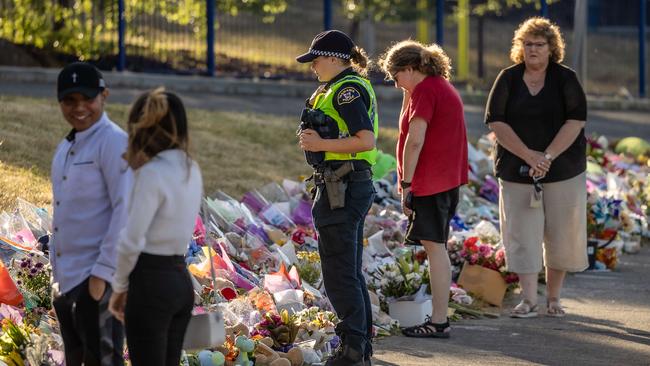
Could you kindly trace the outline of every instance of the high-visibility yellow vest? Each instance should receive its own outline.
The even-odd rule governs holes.
[[[336,121],[339,131],[339,138],[346,138],[350,136],[347,124],[339,114],[333,104],[334,99],[338,91],[343,84],[350,82],[356,83],[364,88],[370,97],[370,106],[368,110],[368,114],[373,124],[373,132],[376,140],[378,136],[378,117],[376,96],[369,80],[363,78],[355,75],[348,75],[331,85],[327,91],[317,96],[314,103],[314,108],[322,111]],[[336,160],[366,160],[371,166],[375,164],[378,153],[376,147],[371,150],[357,153],[341,153],[325,152],[325,161]]]

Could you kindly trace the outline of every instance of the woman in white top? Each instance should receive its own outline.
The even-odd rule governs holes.
[[[134,184],[128,212],[128,224],[122,232],[118,247],[118,261],[112,284],[114,292],[110,300],[109,308],[116,318],[124,322],[130,358],[133,366],[146,365],[158,365],[177,366],[180,361],[184,334],[191,316],[193,301],[192,283],[184,261],[184,255],[192,235],[196,216],[199,211],[202,194],[202,179],[198,165],[191,158],[188,152],[188,130],[186,114],[181,100],[175,95],[160,88],[139,96],[131,109],[128,120],[129,144],[125,157],[134,172]]]

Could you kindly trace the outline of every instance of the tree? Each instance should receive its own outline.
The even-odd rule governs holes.
[[[73,54],[81,60],[95,58],[113,47],[118,24],[117,0],[58,0],[54,1],[32,0],[3,0],[0,9],[0,37],[17,44],[29,44],[39,48],[52,49],[62,53]],[[171,1],[149,0],[125,0],[127,24],[141,14],[163,17],[166,22],[183,26],[194,25],[193,32],[197,38],[204,37],[206,30],[206,0],[185,0]],[[275,16],[284,12],[293,0],[217,0],[216,4],[219,12],[235,15],[246,12],[263,15],[263,21],[272,22]]]

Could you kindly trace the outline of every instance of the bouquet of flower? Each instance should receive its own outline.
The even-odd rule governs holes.
[[[320,281],[321,277],[321,270],[320,257],[318,252],[299,251],[296,255],[299,261],[295,264],[298,271],[301,280],[308,282],[311,286],[317,286]]]
[[[51,309],[51,286],[50,282],[51,272],[51,267],[49,263],[44,263],[38,259],[34,253],[30,253],[26,258],[14,260],[12,265],[13,273],[16,283],[23,293],[26,300],[26,304],[28,308],[39,307],[47,309]]]
[[[371,274],[372,278],[369,288],[376,290],[384,299],[401,299],[406,300],[416,294],[422,286],[429,286],[429,272],[427,260],[422,264],[413,258],[413,254],[410,251],[399,257],[395,263],[389,263],[378,266],[376,270]]]
[[[14,319],[6,318],[1,321],[1,323],[0,350],[0,361],[2,361],[9,365],[24,365],[24,355],[25,349],[29,342],[31,330],[21,322],[22,323],[17,323]]]
[[[605,155],[608,143],[607,139],[603,136],[598,137],[595,134],[587,138],[587,156],[601,166],[605,167],[610,163]]]
[[[275,348],[280,349],[294,343],[299,327],[297,322],[297,318],[295,314],[291,315],[286,310],[282,310],[280,314],[272,313],[266,313],[262,321],[256,324],[251,335],[252,336],[270,337],[273,341]]]
[[[18,310],[4,304],[0,304],[0,361],[8,365],[12,365],[21,366],[26,365],[51,366],[57,366],[63,363],[61,351],[56,350],[56,345],[52,338],[48,336],[38,328],[28,322],[28,318],[24,318]]]
[[[306,341],[312,339],[316,341],[314,349],[319,350],[326,342],[330,342],[336,336],[335,331],[335,326],[339,321],[335,313],[328,311],[324,311],[319,308],[314,306],[303,310],[295,314],[297,323],[299,327],[298,337],[297,338],[302,341]]]
[[[518,278],[516,274],[506,271],[505,264],[505,249],[500,245],[495,246],[480,241],[478,237],[474,236],[466,239],[463,244],[463,248],[457,253],[463,262],[467,262],[472,265],[477,265],[491,269],[499,272],[508,284],[518,282]]]
[[[593,194],[589,194],[587,202],[587,231],[588,237],[608,240],[615,236],[621,224],[621,208],[622,200],[609,198]]]

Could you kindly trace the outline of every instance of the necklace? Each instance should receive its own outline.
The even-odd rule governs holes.
[[[526,75],[525,75],[524,79],[530,86],[535,87],[536,87],[543,83],[545,78],[545,74],[542,74],[541,76],[533,78],[530,74]]]

